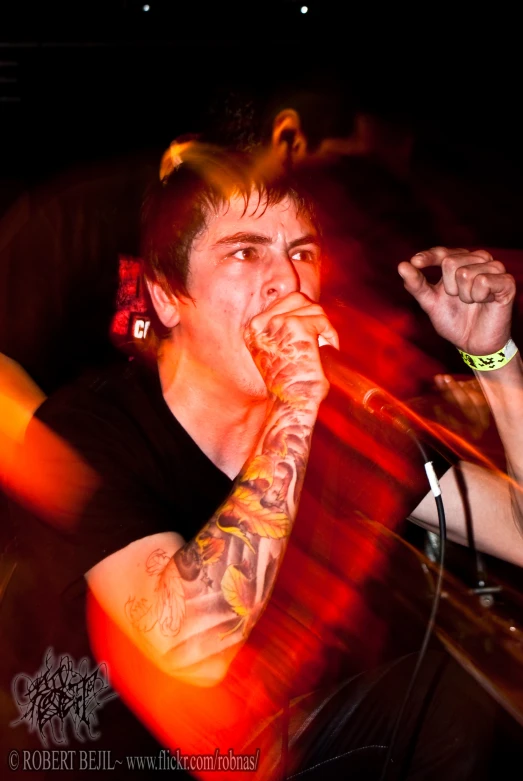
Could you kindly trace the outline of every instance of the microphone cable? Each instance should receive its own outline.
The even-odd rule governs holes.
[[[361,404],[368,413],[382,419],[387,414],[389,423],[409,437],[414,442],[422,457],[426,474],[436,505],[439,525],[440,543],[438,570],[431,610],[422,643],[416,659],[416,663],[395,721],[379,781],[386,781],[387,774],[393,762],[392,757],[404,713],[425,656],[434,627],[441,596],[444,571],[446,535],[446,523],[444,507],[438,479],[433,464],[422,442],[418,437],[407,419],[394,408],[394,404],[388,393],[379,388],[369,387],[368,379],[352,371],[350,367],[340,364],[339,352],[325,342],[320,335],[319,341],[322,361],[328,378],[335,386],[352,391],[354,397],[357,401],[361,396]]]
[[[386,781],[388,771],[393,762],[392,757],[404,712],[413,689],[420,669],[426,654],[429,642],[435,623],[436,616],[441,596],[444,569],[446,534],[446,523],[444,507],[439,484],[433,465],[424,446],[410,427],[407,432],[416,445],[422,456],[427,477],[437,508],[440,537],[440,550],[437,579],[432,604],[432,608],[413,672],[394,724],[387,753],[379,781]]]

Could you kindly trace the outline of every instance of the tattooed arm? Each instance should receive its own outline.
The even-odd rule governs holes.
[[[231,660],[258,619],[269,598],[297,512],[317,411],[329,388],[320,364],[317,340],[320,333],[337,347],[337,337],[321,308],[301,294],[292,293],[252,320],[245,339],[269,391],[268,413],[251,454],[235,482],[232,493],[195,537],[186,543],[177,534],[161,534],[139,540],[101,562],[86,575],[90,586],[105,608],[151,657],[171,674],[198,685],[212,685],[224,677]]]

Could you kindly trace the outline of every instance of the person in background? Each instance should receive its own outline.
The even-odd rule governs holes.
[[[327,263],[324,278],[324,302],[341,333],[351,322],[361,336],[361,345],[353,347],[353,364],[370,372],[373,380],[405,399],[430,389],[435,374],[462,371],[453,351],[436,339],[425,315],[417,310],[405,290],[395,288],[395,268],[402,258],[413,255],[419,246],[447,245],[472,246],[475,239],[446,212],[445,220],[419,194],[413,177],[416,128],[408,113],[367,106],[356,93],[327,69],[300,89],[295,82],[260,95],[241,85],[220,93],[203,138],[222,145],[256,152],[263,166],[278,170],[293,170],[314,197],[325,233]],[[370,368],[366,357],[371,352],[376,357]],[[400,354],[404,372],[396,369]]]

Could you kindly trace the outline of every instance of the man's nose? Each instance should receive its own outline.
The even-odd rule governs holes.
[[[265,295],[270,299],[275,299],[283,297],[289,294],[300,290],[300,278],[293,263],[288,256],[281,256],[275,258],[271,265],[269,274],[264,286],[265,290]]]

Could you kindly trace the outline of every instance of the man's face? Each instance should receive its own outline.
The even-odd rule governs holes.
[[[180,322],[174,333],[177,348],[201,371],[209,375],[209,381],[253,398],[265,398],[267,389],[244,342],[245,329],[252,318],[289,293],[300,291],[312,300],[318,300],[320,291],[320,248],[317,233],[305,217],[297,217],[295,204],[288,199],[266,209],[263,203],[257,208],[258,198],[257,194],[250,199],[246,211],[243,198],[233,197],[226,208],[209,218],[205,232],[195,240],[190,255],[187,288],[192,300],[182,299]]]

